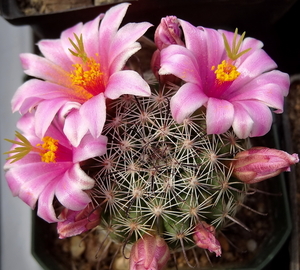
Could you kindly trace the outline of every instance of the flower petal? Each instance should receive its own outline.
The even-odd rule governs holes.
[[[273,119],[271,110],[264,104],[260,102],[249,100],[241,102],[240,103],[248,113],[254,122],[253,128],[250,134],[250,137],[254,137],[266,135],[265,134],[270,131]]]
[[[14,113],[19,110],[23,113],[28,112],[29,108],[37,106],[37,101],[44,99],[48,99],[65,98],[70,99],[70,97],[77,100],[75,95],[74,95],[72,90],[56,84],[35,79],[31,79],[18,88],[15,94],[12,99],[12,109]],[[28,103],[25,101],[30,101]]]
[[[55,178],[63,173],[69,165],[67,163],[62,166],[56,166],[52,163],[41,163],[39,154],[28,154],[27,156],[16,162],[6,166],[6,169],[9,169],[6,174],[7,182],[14,196],[19,196],[19,194],[23,194],[21,199],[26,199],[25,203],[32,203],[28,197],[27,199],[26,194],[28,191],[28,196],[34,196],[32,200],[39,196],[39,192],[41,193],[47,184]],[[36,182],[38,178],[41,182]],[[34,205],[28,204],[32,207]],[[38,183],[39,186],[35,185]],[[51,172],[51,174],[48,173]]]
[[[98,94],[100,95],[95,96],[89,100],[84,103],[81,107],[79,111],[81,118],[82,116],[82,121],[84,121],[91,133],[94,138],[98,138],[100,135],[102,131],[104,124],[106,120],[106,109],[105,98],[103,93]]]
[[[38,208],[37,215],[46,221],[50,223],[54,222],[58,222],[61,220],[56,217],[56,215],[53,206],[53,202],[54,198],[55,188],[59,180],[55,179],[47,185],[41,194],[38,201]]]
[[[183,29],[184,33],[186,46],[193,54],[197,60],[199,64],[199,72],[202,78],[206,78],[206,81],[214,80],[214,73],[210,72],[212,67],[217,65],[225,58],[224,51],[224,44],[223,39],[219,32],[214,29],[207,28],[201,27],[195,27],[186,21],[180,20],[180,23]]]
[[[49,60],[59,66],[64,70],[69,72],[72,70],[72,66],[73,62],[68,58],[62,46],[61,41],[60,39],[57,39],[53,40],[43,40],[39,41],[37,45],[38,45],[39,49],[44,56]]]
[[[171,45],[161,51],[161,67],[159,71],[160,75],[172,74],[178,77],[187,82],[197,84],[201,84],[202,79],[199,75],[199,66],[196,59],[191,52],[184,47],[177,45]]]
[[[239,64],[238,65],[238,60],[236,65],[237,69],[240,73],[238,77],[233,83],[228,92],[229,93],[235,91],[248,83],[255,78],[266,72],[276,68],[277,66],[275,62],[268,56],[264,50],[260,49],[261,50],[257,50],[248,56],[244,61]]]
[[[245,110],[243,106],[237,102],[235,103],[234,104],[234,110],[235,112],[232,126],[234,131],[238,138],[247,138],[251,132],[253,128],[254,124],[254,122],[253,120],[248,113],[247,110]]]
[[[109,49],[109,64],[110,68],[109,75],[122,69],[129,57],[134,53],[141,48],[140,44],[136,40],[142,36],[147,30],[151,25],[151,24],[147,22],[141,23],[129,23],[119,29],[114,38]],[[114,63],[114,65],[111,64]]]
[[[208,28],[199,28],[201,29],[205,29],[204,34],[206,35],[202,35],[206,39],[206,43],[207,55],[205,55],[205,52],[200,50],[200,48],[198,48],[200,56],[201,65],[200,66],[202,74],[204,74],[200,76],[206,78],[206,87],[210,87],[212,86],[214,81],[215,81],[215,73],[211,72],[213,67],[217,67],[218,64],[224,59],[226,55],[224,51],[220,48],[221,44],[223,45],[224,44],[223,39],[216,30]],[[206,60],[207,65],[205,68],[204,64]],[[202,46],[203,47],[205,46],[205,42]],[[203,43],[202,41],[201,39],[201,43]]]
[[[125,66],[128,59],[130,57],[139,50],[141,49],[141,47],[140,43],[136,42],[126,48],[126,50],[122,51],[118,56],[114,58],[114,61],[110,61],[109,74],[112,74],[119,71],[124,68],[124,64]]]
[[[104,17],[102,20],[99,30],[99,40],[101,40],[101,46],[99,46],[100,57],[101,59],[101,63],[103,63],[105,67],[109,67],[109,57],[110,47],[114,37],[116,34],[118,29],[129,6],[129,3],[123,3],[113,7],[106,12]]]
[[[170,106],[173,118],[179,123],[182,123],[184,119],[194,112],[195,110],[199,108],[206,103],[207,99],[208,99],[206,95],[201,91],[202,89],[197,85],[190,83],[185,83],[177,92],[171,99],[170,104]]]
[[[55,82],[61,84],[59,85],[67,86],[71,84],[69,74],[60,66],[53,62],[52,62],[45,58],[33,54],[27,53],[25,53],[20,55],[21,61],[24,71],[27,75],[34,76],[34,77],[49,81],[50,82]]]
[[[206,120],[207,128],[207,133],[210,134],[220,134],[226,132],[231,126],[233,122],[234,114],[234,109],[233,105],[229,102],[225,100],[221,100],[216,98],[209,98],[207,104],[207,116]]]
[[[24,133],[26,133],[31,134],[35,132],[34,115],[33,113],[27,113],[21,117],[18,121],[17,124],[17,128],[23,132]]]
[[[60,202],[63,205],[67,208],[72,210],[77,211],[84,209],[91,200],[90,196],[83,190],[90,189],[94,186],[95,181],[86,174],[84,172],[80,167],[78,163],[76,163],[64,174],[57,184],[55,193],[57,198]]]
[[[36,110],[35,125],[35,131],[37,136],[41,138],[44,137],[45,134],[55,116],[59,110],[67,101],[65,98],[57,98],[53,100],[47,100],[41,101],[39,105]]]
[[[111,99],[115,99],[119,97],[124,94],[128,94],[140,96],[150,96],[151,94],[151,90],[149,86],[145,80],[136,72],[131,70],[123,70],[118,72],[111,75],[106,89],[105,94],[106,97]]]
[[[67,116],[65,120],[64,127],[63,132],[64,130],[64,133],[67,137],[72,145],[76,147],[77,146],[79,145],[80,141],[83,137],[88,131],[88,124],[81,115],[78,109],[73,109]]]
[[[277,109],[276,113],[281,113],[283,110],[284,96],[288,95],[289,87],[289,78],[288,74],[275,70],[270,72],[263,74],[250,82],[231,95],[231,97],[227,97],[232,101],[251,100],[258,100],[262,102],[268,106]]]
[[[60,172],[48,170],[48,171],[43,174],[36,175],[36,177],[31,179],[23,184],[22,185],[19,192],[18,197],[21,199],[33,209],[34,209],[36,203],[40,195],[48,184],[56,177],[59,177],[60,173]]]
[[[73,161],[74,163],[83,161],[89,159],[93,157],[100,156],[106,153],[107,147],[107,137],[102,135],[97,138],[95,138],[89,134],[88,134],[83,137],[83,138],[78,146],[73,151]]]
[[[104,17],[104,14],[100,14],[100,15],[95,18],[95,19],[88,22],[84,24],[82,28],[81,33],[83,37],[84,48],[86,52],[89,57],[94,57],[98,54],[99,50],[99,38],[98,40],[99,24],[100,20]]]

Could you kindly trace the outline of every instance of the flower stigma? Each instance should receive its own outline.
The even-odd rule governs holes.
[[[237,40],[238,30],[236,27],[234,34],[233,40],[232,42],[232,46],[230,47],[229,43],[224,33],[222,35],[224,42],[225,49],[228,57],[232,60],[234,61],[236,60],[244,54],[251,50],[251,48],[249,48],[239,53],[240,48],[243,40],[245,36],[246,32],[243,32],[238,41],[237,43]]]
[[[4,153],[5,154],[14,154],[5,159],[7,160],[12,159],[11,163],[13,163],[21,159],[31,152],[36,152],[40,154],[41,156],[41,161],[44,162],[48,163],[52,162],[55,163],[56,161],[56,153],[58,149],[58,140],[56,140],[49,136],[47,136],[42,139],[43,143],[44,144],[38,144],[34,146],[20,133],[16,130],[15,134],[19,141],[15,140],[4,139],[7,141],[20,146],[16,147],[12,150]]]

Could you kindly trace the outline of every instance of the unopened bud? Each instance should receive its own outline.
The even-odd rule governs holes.
[[[80,211],[73,211],[69,209],[65,208],[61,213],[59,218],[64,220],[57,223],[57,230],[60,239],[73,236],[78,235],[95,227],[100,224],[100,213],[99,209],[93,210],[93,208],[90,204],[86,208]]]
[[[204,249],[208,249],[211,252],[215,252],[216,256],[221,256],[221,247],[219,241],[216,239],[215,234],[215,228],[211,225],[207,224],[206,222],[202,221],[195,226],[195,231],[193,235],[193,238],[197,246]]]
[[[154,40],[158,49],[161,50],[166,47],[172,44],[184,45],[183,41],[181,40],[182,32],[180,28],[180,24],[176,16],[169,16],[162,18],[160,23],[155,31]]]
[[[129,265],[130,263],[130,270],[159,270],[163,268],[167,263],[170,257],[170,252],[167,244],[164,239],[156,235],[144,235],[142,239],[141,237],[133,246],[131,250]]]
[[[157,49],[153,54],[151,62],[151,67],[153,72],[157,78],[162,83],[170,82],[175,83],[181,81],[173,75],[158,75],[158,71],[160,68],[160,54],[161,50],[173,44],[182,45],[180,46],[185,46],[185,45],[181,38],[182,32],[180,28],[180,24],[176,16],[168,16],[163,18],[162,18],[160,23],[157,28],[155,32],[154,39]]]
[[[233,176],[248,184],[256,183],[275,176],[285,171],[290,171],[290,166],[294,164],[299,162],[299,158],[297,154],[293,154],[291,155],[286,152],[280,150],[263,147],[254,147],[248,150],[240,152],[235,156],[235,160],[230,163],[233,167]]]

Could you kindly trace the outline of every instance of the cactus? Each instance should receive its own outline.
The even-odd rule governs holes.
[[[108,137],[107,153],[97,158],[95,164],[97,172],[94,176],[96,183],[91,196],[102,210],[100,226],[114,241],[124,244],[134,243],[145,234],[155,234],[163,237],[172,251],[188,249],[194,247],[193,235],[195,227],[202,219],[212,225],[218,230],[235,220],[235,214],[247,191],[248,185],[231,177],[232,170],[228,164],[235,154],[243,149],[248,140],[240,140],[230,131],[220,135],[206,135],[205,112],[198,110],[192,115],[184,120],[182,124],[175,122],[170,113],[169,102],[175,90],[164,88],[159,90],[154,88],[150,97],[136,97],[129,95],[125,95],[109,103],[109,117],[104,127],[103,134]]]

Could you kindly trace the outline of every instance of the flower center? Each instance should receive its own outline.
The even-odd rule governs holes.
[[[223,82],[234,81],[240,74],[237,70],[236,66],[235,66],[228,61],[224,60],[223,60],[221,64],[219,64],[216,70],[215,69],[215,66],[212,67],[212,70],[215,70],[214,72],[216,74],[216,78],[218,81],[218,82],[222,84]]]
[[[58,155],[57,154],[59,150],[59,160],[68,160],[70,155],[69,151],[63,145],[59,145],[59,141],[49,136],[47,136],[42,139],[43,143],[33,146],[23,135],[16,131],[16,137],[20,140],[14,140],[4,139],[18,146],[14,148],[14,149],[5,153],[6,154],[13,154],[6,159],[12,159],[11,163],[15,162],[21,159],[31,152],[35,152],[40,154],[42,162],[50,163],[51,162],[55,163]]]
[[[222,35],[226,52],[227,55],[229,59],[228,61],[224,60],[223,60],[221,64],[218,65],[216,70],[215,71],[215,66],[212,66],[211,70],[213,70],[216,75],[216,77],[218,84],[222,84],[225,82],[231,82],[235,80],[240,74],[240,73],[237,69],[237,67],[232,64],[233,62],[246,53],[252,49],[250,48],[246,49],[242,51],[241,52],[242,43],[243,45],[243,40],[245,36],[245,32],[241,35],[239,39],[238,38],[238,30],[236,29],[232,40],[232,44],[230,45],[224,33]]]
[[[73,73],[70,74],[71,79],[73,85],[78,86],[82,89],[77,90],[84,98],[89,99],[93,97],[97,93],[96,89],[101,85],[102,85],[102,74],[100,67],[100,63],[98,63],[92,58],[88,58],[84,64],[80,64],[78,63],[73,65],[74,69]]]
[[[84,99],[89,99],[103,91],[103,73],[101,70],[100,63],[93,58],[92,57],[88,57],[85,51],[83,41],[82,34],[79,38],[74,32],[74,35],[76,42],[75,42],[70,39],[69,40],[73,47],[74,51],[70,49],[69,50],[73,55],[81,59],[83,63],[77,63],[73,65],[74,69],[70,74],[71,81],[73,86],[75,86],[75,91],[78,95]]]
[[[45,150],[43,152],[43,149],[40,153],[42,162],[50,163],[51,162],[55,163],[56,161],[56,152],[58,148],[58,140],[56,140],[49,136],[47,136],[42,139],[42,141],[45,143],[41,144],[37,144],[37,147],[41,147]]]

